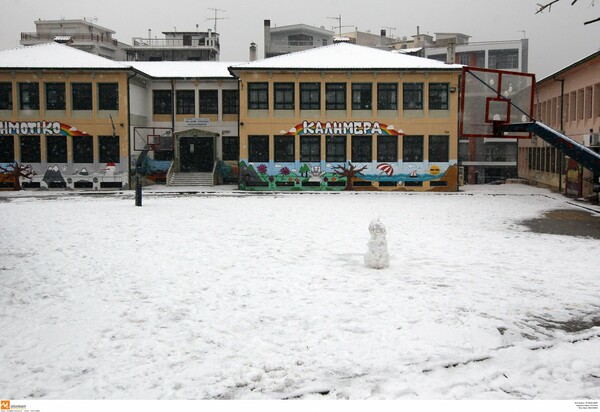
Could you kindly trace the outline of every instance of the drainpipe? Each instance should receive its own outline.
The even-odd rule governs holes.
[[[128,153],[128,167],[129,171],[128,176],[128,184],[130,189],[132,187],[132,183],[131,152],[131,110],[130,89],[131,85],[130,84],[131,79],[137,76],[138,72],[134,72],[134,75],[128,76],[127,81],[127,127],[128,125],[127,133],[128,145],[127,143]]]
[[[563,107],[564,101],[564,79],[557,79],[555,78],[552,80],[561,82],[561,87],[560,108],[561,112],[560,113],[560,131],[563,135],[565,133],[564,128],[564,105]],[[564,155],[561,150],[559,153],[559,177],[558,188],[559,192],[562,192],[562,177],[563,173]]]

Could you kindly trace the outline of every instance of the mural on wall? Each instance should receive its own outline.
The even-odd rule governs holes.
[[[19,177],[19,190],[16,183],[14,188],[20,191],[20,183],[27,187],[54,188],[71,188],[80,187],[84,188],[115,187],[126,186],[128,177],[126,170],[121,168],[120,164],[126,164],[122,162],[116,163],[87,163],[83,164],[63,163],[33,163],[28,165],[33,174]],[[76,127],[56,121],[34,121],[22,122],[0,121],[0,134],[9,135],[32,136],[63,136],[75,139],[79,137],[92,137],[87,132],[78,130]],[[0,174],[8,175],[6,171],[0,170]],[[2,180],[8,180],[5,175]]]
[[[31,180],[35,174],[35,172],[30,164],[24,165],[16,162],[9,164],[0,164],[0,183],[1,183],[0,187],[7,187],[12,186],[13,190],[18,191],[22,190],[21,183],[21,179],[27,179]]]
[[[240,188],[245,190],[378,190],[384,187],[388,190],[407,190],[405,186],[418,186],[427,181],[447,182],[431,190],[445,190],[449,187],[455,187],[458,169],[456,160],[445,162],[376,162],[327,162],[323,159],[319,162],[260,162],[252,163],[245,159],[241,159],[239,168]],[[388,125],[374,121],[338,122],[313,122],[305,121],[281,134],[288,136],[317,135],[361,135],[404,136],[403,130],[395,130],[394,125]]]

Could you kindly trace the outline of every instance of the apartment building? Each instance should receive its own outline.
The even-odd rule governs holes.
[[[557,130],[577,142],[598,153],[600,148],[600,52],[595,52],[537,82],[534,111],[536,119]],[[575,161],[564,156],[555,148],[546,144],[543,140],[535,138],[531,141],[520,141],[519,146],[519,176],[541,185],[547,186],[573,197],[589,197],[594,195],[594,185],[597,190],[600,176],[595,176]]]

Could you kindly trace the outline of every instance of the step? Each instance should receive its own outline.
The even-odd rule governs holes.
[[[170,186],[213,186],[213,175],[210,173],[183,173],[179,172],[173,174],[169,183],[167,184]]]

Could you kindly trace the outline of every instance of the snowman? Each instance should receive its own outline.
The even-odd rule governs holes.
[[[365,266],[376,269],[382,269],[389,266],[389,255],[387,247],[386,232],[384,224],[378,219],[375,220],[372,220],[369,226],[369,230],[371,237],[368,243],[368,250],[364,258]]]

